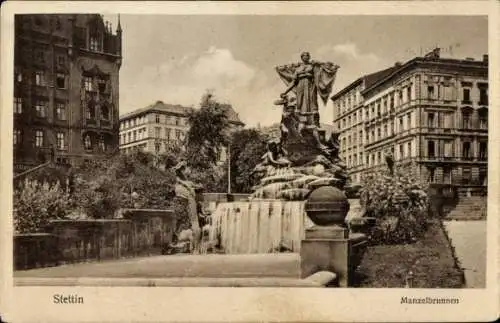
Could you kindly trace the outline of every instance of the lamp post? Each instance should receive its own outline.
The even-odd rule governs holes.
[[[228,194],[231,194],[231,161],[230,148],[230,144],[228,144],[227,159],[228,157],[228,186],[227,188]]]

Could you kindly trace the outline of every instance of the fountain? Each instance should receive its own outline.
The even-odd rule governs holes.
[[[217,240],[224,253],[266,253],[287,251],[292,252],[300,252],[301,242],[305,237],[305,230],[315,225],[307,216],[304,209],[306,199],[312,191],[324,186],[330,186],[343,190],[347,179],[345,164],[339,159],[339,133],[335,132],[326,140],[325,131],[320,128],[318,102],[318,95],[325,105],[331,92],[338,66],[329,62],[324,63],[310,60],[310,54],[306,52],[301,55],[302,63],[280,66],[275,69],[288,88],[274,104],[282,107],[283,111],[280,127],[281,136],[270,140],[261,163],[255,167],[254,174],[260,178],[260,183],[255,187],[248,201],[220,203],[212,215],[212,226],[210,232],[210,240]],[[288,92],[296,94],[289,97]]]

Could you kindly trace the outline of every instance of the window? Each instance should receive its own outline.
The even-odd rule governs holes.
[[[15,146],[21,145],[22,143],[22,131],[19,129],[15,129],[14,131],[13,138],[13,142]]]
[[[411,157],[412,155],[412,142],[408,142],[407,147],[408,145],[408,157]]]
[[[372,130],[371,137],[372,142],[375,141],[376,141],[375,132],[375,130]]]
[[[357,154],[354,154],[353,157],[353,166],[356,166],[357,164]]]
[[[366,132],[366,142],[368,143],[370,139],[369,136],[369,132]]]
[[[470,129],[471,127],[471,116],[470,112],[466,111],[465,110],[462,114],[462,128],[465,129]]]
[[[389,134],[394,135],[395,133],[395,122],[393,121],[391,121],[391,133]]]
[[[479,159],[482,160],[487,160],[487,142],[479,142]]]
[[[20,114],[22,113],[22,109],[23,105],[22,102],[22,98],[18,97],[17,97],[15,98],[14,99],[14,113],[16,114]]]
[[[488,89],[483,87],[479,89],[480,93],[480,97],[479,102],[480,105],[488,105]]]
[[[85,90],[89,92],[93,91],[93,82],[92,77],[84,77],[84,84]]]
[[[100,51],[100,42],[99,35],[95,35],[90,37],[90,50],[95,52]]]
[[[359,131],[359,138],[358,136],[359,140],[360,145],[361,144],[363,139],[363,132],[361,131]]]
[[[62,55],[57,55],[56,61],[57,65],[61,67],[64,66],[65,62],[65,57]]]
[[[408,113],[407,118],[407,128],[410,129],[411,129],[412,118],[412,114],[410,113]]]
[[[22,81],[22,77],[23,77],[21,72],[17,71],[15,74],[15,81],[19,83],[23,82]]]
[[[428,157],[430,158],[434,158],[435,156],[435,142],[433,140],[429,140],[427,141]]]
[[[131,142],[132,140],[132,133],[130,132],[128,132],[128,142]]]
[[[160,152],[161,145],[159,144],[161,143],[155,143],[155,152],[158,152],[156,153]]]
[[[380,140],[382,137],[381,133],[381,129],[379,126],[377,129],[377,140]]]
[[[428,95],[427,94],[428,99],[433,99],[435,98],[434,85],[429,85],[427,88],[427,93]]]
[[[56,135],[56,141],[57,149],[60,150],[64,150],[65,148],[65,134],[61,132],[58,132]]]
[[[86,112],[87,116],[86,116],[88,120],[92,120],[95,119],[95,106],[91,105],[89,105],[88,107],[87,105]]]
[[[470,89],[463,89],[463,101],[464,103],[468,103],[472,102],[470,100]]]
[[[103,104],[105,105],[101,106],[101,116],[103,120],[109,120],[110,118],[110,113],[109,108],[107,104]]]
[[[56,103],[56,115],[57,119],[62,120],[66,120],[66,105],[63,103]]]
[[[91,139],[89,135],[86,135],[84,139],[84,143],[85,149],[92,149],[92,143]]]
[[[404,147],[402,143],[400,146],[399,144],[399,159],[403,159],[404,157]]]
[[[377,164],[379,164],[379,166],[382,162],[381,157],[381,153],[379,150],[377,153]]]
[[[160,116],[161,115],[157,114],[155,116],[155,121],[156,123],[160,123]]]
[[[485,130],[489,129],[488,128],[488,114],[487,110],[483,110],[485,109],[479,111],[479,125],[480,129]]]
[[[36,130],[35,133],[35,147],[43,147],[44,141],[44,135],[43,131],[39,130]]]
[[[176,137],[177,139],[181,139],[182,135],[182,131],[180,130],[176,130]]]
[[[38,86],[45,86],[45,76],[43,71],[38,71],[36,72],[35,73],[35,84]]]
[[[56,84],[57,88],[62,89],[66,88],[65,87],[65,75],[61,73],[57,73],[56,78]]]
[[[161,128],[159,127],[155,127],[155,136],[156,138],[160,138],[160,134]]]
[[[429,173],[429,177],[428,181],[432,183],[433,182],[435,181],[435,170],[434,168],[430,168],[428,169]]]
[[[435,124],[435,114],[431,112],[429,112],[428,115],[428,127],[430,128],[434,128]]]
[[[443,183],[447,183],[450,184],[451,182],[451,168],[449,167],[444,167],[443,170]]]
[[[41,118],[45,118],[46,116],[46,101],[41,100],[37,100],[35,104],[36,116]]]
[[[99,138],[99,148],[101,151],[105,151],[106,149],[106,147],[104,137],[102,134]]]
[[[392,111],[394,108],[394,96],[391,95],[390,100],[390,110]]]
[[[399,120],[399,131],[403,131],[404,129],[404,124],[403,117],[400,117]]]
[[[388,135],[388,126],[386,125],[384,125],[384,137],[387,137]]]
[[[99,79],[98,84],[98,88],[100,93],[104,93],[106,90],[106,81],[103,79]]]
[[[470,147],[471,146],[470,142],[463,142],[462,145],[462,157],[465,159],[469,159],[471,158],[471,154]]]
[[[407,90],[407,100],[409,101],[413,100],[412,99],[411,87],[408,87]]]
[[[471,181],[471,174],[472,176],[471,168],[469,167],[463,167],[462,172],[462,183],[465,184],[469,184]]]

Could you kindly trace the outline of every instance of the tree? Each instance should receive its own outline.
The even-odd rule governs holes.
[[[253,171],[256,165],[261,162],[261,158],[266,151],[267,136],[254,128],[249,129],[244,129],[236,131],[232,134],[231,141],[231,182],[232,188],[235,192],[246,193],[250,193],[253,186],[257,184],[257,180],[252,174]]]
[[[138,151],[132,154],[115,156],[111,159],[94,164],[93,170],[88,170],[88,166],[84,166],[77,171],[74,192],[76,206],[85,211],[88,216],[95,218],[112,218],[118,208],[155,208],[159,209],[168,208],[172,205],[172,199],[174,195],[175,176],[169,168],[164,170],[156,166],[156,160],[153,154]]]
[[[217,163],[219,154],[222,148],[227,146],[229,142],[228,134],[229,126],[229,122],[225,113],[225,106],[215,100],[212,94],[208,93],[203,96],[199,109],[195,109],[189,114],[188,119],[190,126],[186,140],[186,157],[188,165],[196,169],[209,169]]]
[[[14,228],[17,233],[33,233],[43,231],[49,220],[54,219],[61,219],[66,217],[70,211],[70,198],[69,193],[62,189],[59,183],[51,184],[47,182],[42,183],[37,181],[33,181],[26,179],[21,186],[14,189]]]

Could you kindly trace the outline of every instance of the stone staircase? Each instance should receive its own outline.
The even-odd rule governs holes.
[[[487,197],[483,196],[472,196],[470,197],[461,197],[458,203],[454,209],[446,216],[446,220],[486,220],[487,204]]]

